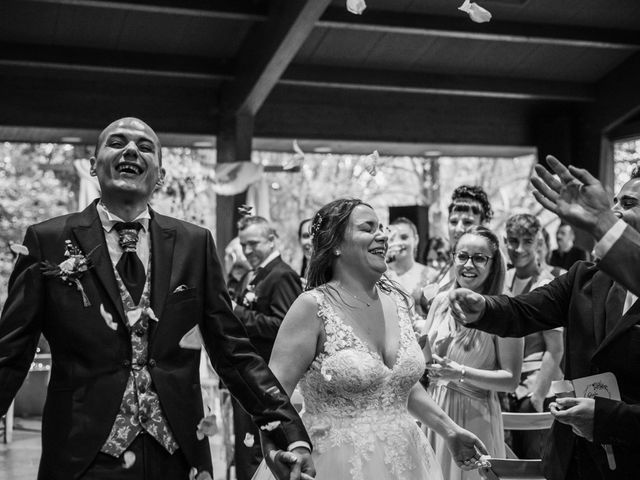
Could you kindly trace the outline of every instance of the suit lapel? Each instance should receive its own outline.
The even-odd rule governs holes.
[[[256,285],[266,277],[270,272],[278,263],[282,261],[280,255],[264,266],[265,267],[260,268],[258,272],[255,276],[250,283],[253,285]]]
[[[594,275],[592,284],[593,312],[593,320],[595,340],[597,345],[601,344],[605,337],[606,323],[606,311],[605,307],[607,294],[612,284],[611,278],[599,271]]]
[[[636,301],[631,307],[617,322],[613,323],[613,326],[604,339],[594,354],[594,356],[596,355],[605,348],[617,337],[627,331],[631,327],[640,321],[640,302]]]
[[[151,210],[151,215],[150,228],[152,261],[151,306],[158,319],[161,319],[169,288],[176,234],[175,228],[165,224],[162,217]]]
[[[96,201],[82,212],[76,225],[71,227],[72,231],[82,250],[85,254],[94,250],[91,256],[95,267],[90,271],[104,288],[108,296],[118,312],[122,321],[125,322],[124,311],[113,269],[101,224],[95,208]]]

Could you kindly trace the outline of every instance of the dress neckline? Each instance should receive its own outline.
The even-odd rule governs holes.
[[[359,346],[382,364],[388,370],[393,371],[398,366],[403,346],[404,329],[401,317],[401,308],[398,308],[398,318],[399,336],[393,364],[390,367],[385,361],[385,357],[357,334],[352,325],[345,320],[326,299],[323,291],[322,293],[322,300],[325,305],[325,309],[329,311],[329,314],[339,322],[342,327],[348,331]],[[394,295],[391,292],[389,296]],[[383,316],[384,314],[384,306],[383,308]]]

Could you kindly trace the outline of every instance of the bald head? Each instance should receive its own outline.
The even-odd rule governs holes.
[[[100,149],[104,144],[106,138],[113,132],[124,128],[137,131],[149,137],[156,143],[158,150],[158,158],[161,166],[162,162],[162,153],[160,141],[154,130],[147,124],[143,121],[134,117],[123,117],[109,124],[100,134],[97,140],[94,156],[97,157]]]

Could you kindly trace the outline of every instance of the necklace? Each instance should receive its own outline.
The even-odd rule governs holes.
[[[363,300],[354,294],[341,284],[340,283],[336,283],[337,286],[348,294],[356,300],[364,304],[368,307],[370,307],[372,303],[373,302],[368,302],[364,300]]]

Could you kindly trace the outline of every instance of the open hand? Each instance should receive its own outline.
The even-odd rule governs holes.
[[[538,177],[533,177],[531,181],[536,190],[533,194],[538,202],[544,207],[557,215],[566,222],[576,227],[587,230],[599,239],[613,224],[617,219],[611,208],[609,196],[599,181],[586,170],[577,168],[572,166],[566,167],[554,156],[548,155],[546,159],[549,166],[559,179],[541,165],[536,165],[535,169]]]
[[[476,293],[469,289],[463,288],[458,288],[449,291],[449,299],[451,311],[453,318],[460,323],[465,324],[476,322],[484,313],[486,303],[484,297]]]
[[[559,398],[550,404],[550,410],[555,419],[564,424],[570,425],[575,434],[588,440],[593,441],[594,416],[595,408],[595,400],[591,398],[577,398],[567,397],[565,398]]]
[[[472,433],[459,427],[452,435],[446,438],[448,448],[458,467],[464,470],[470,470],[478,468],[480,466],[480,457],[488,454],[486,447],[478,437]]]

